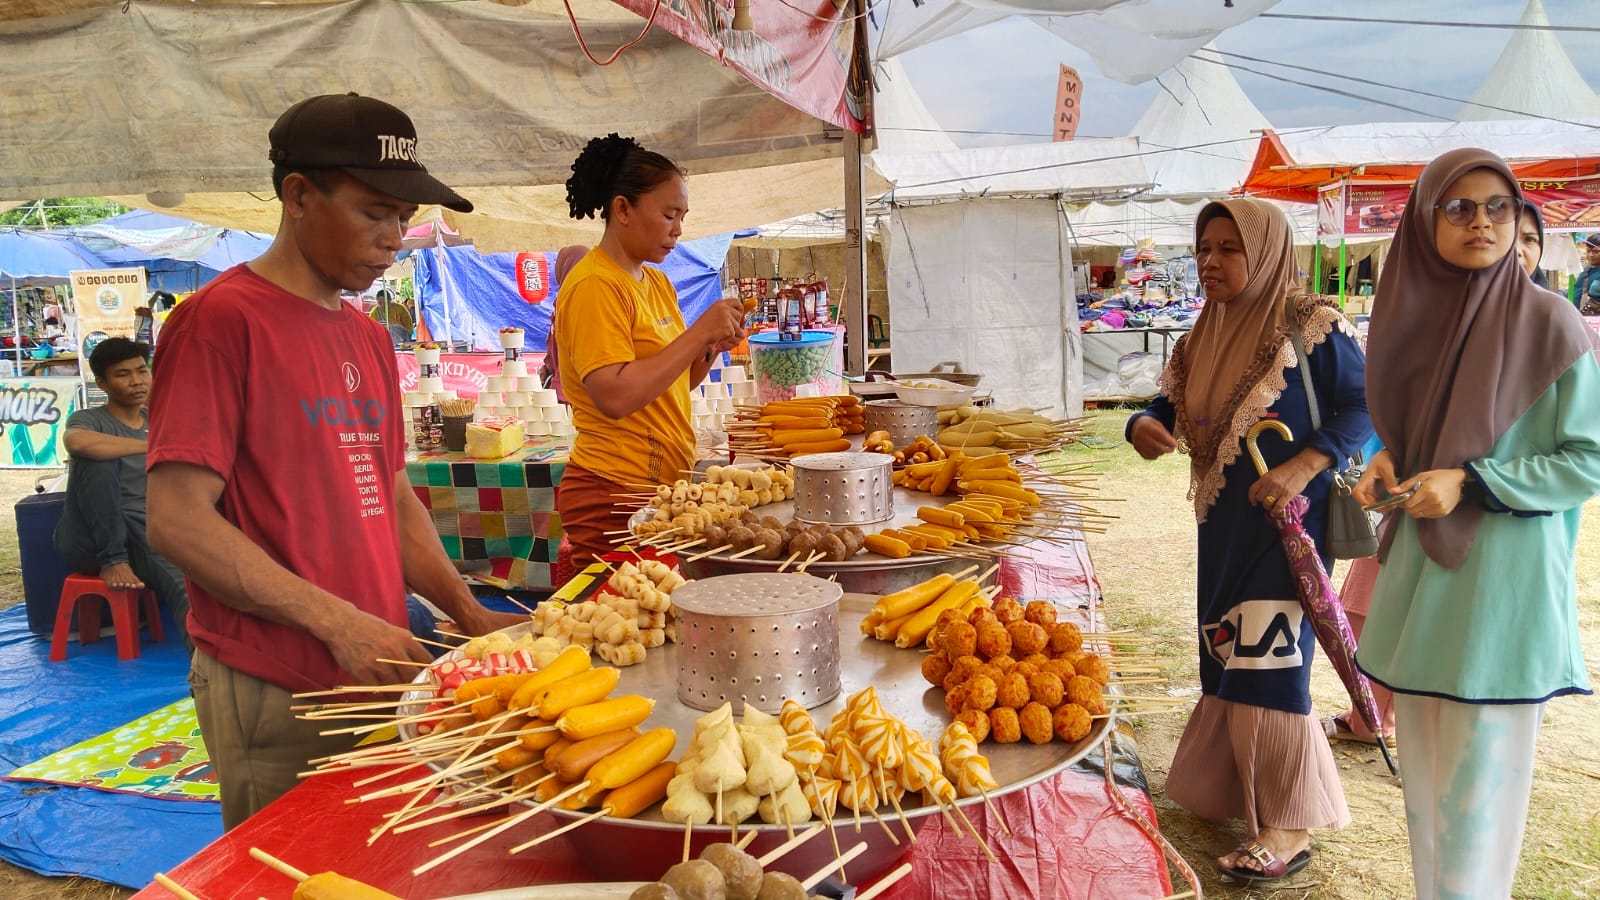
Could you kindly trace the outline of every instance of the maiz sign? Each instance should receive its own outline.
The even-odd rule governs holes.
[[[67,419],[76,409],[79,379],[74,377],[0,379],[0,468],[58,467],[65,464],[67,456],[62,440]]]

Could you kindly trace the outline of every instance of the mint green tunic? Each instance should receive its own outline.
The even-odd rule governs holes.
[[[1397,533],[1376,582],[1358,653],[1358,664],[1371,678],[1394,691],[1476,703],[1535,703],[1563,694],[1592,692],[1584,665],[1577,618],[1575,558],[1582,504],[1600,491],[1600,369],[1593,354],[1585,354],[1499,438],[1489,456],[1467,464],[1482,487],[1487,508],[1466,561],[1459,570],[1448,570],[1429,560],[1419,543],[1414,519],[1401,513]]]

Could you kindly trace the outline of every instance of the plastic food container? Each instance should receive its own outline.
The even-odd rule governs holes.
[[[816,388],[819,395],[836,395],[843,391],[838,376],[829,374],[835,333],[828,331],[803,331],[799,340],[781,341],[779,332],[768,332],[752,335],[748,339],[751,362],[751,370],[759,401],[763,403],[794,398],[799,387],[808,385]]]
[[[902,403],[920,406],[942,407],[961,406],[969,401],[977,390],[973,387],[935,379],[921,379],[909,381],[903,380],[897,382],[896,393]]]

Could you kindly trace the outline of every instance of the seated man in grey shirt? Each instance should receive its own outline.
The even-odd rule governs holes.
[[[151,587],[171,613],[185,642],[189,646],[186,621],[189,605],[183,574],[170,562],[150,549],[146,536],[146,469],[147,423],[144,409],[151,385],[150,346],[123,338],[108,338],[95,347],[89,362],[98,386],[107,395],[107,405],[77,411],[68,420],[63,440],[70,457],[65,507],[54,533],[54,546],[68,565],[83,574],[99,574],[111,587],[136,588]]]

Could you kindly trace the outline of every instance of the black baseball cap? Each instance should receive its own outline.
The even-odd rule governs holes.
[[[1600,233],[1590,235],[1584,240],[1587,247],[1591,249],[1600,249]]]
[[[391,104],[352,92],[341,95],[319,95],[299,101],[281,114],[269,132],[269,158],[274,164],[299,169],[336,168],[377,191],[411,203],[439,205],[460,212],[471,212],[474,205],[427,172],[416,156],[417,137],[414,124],[404,112]]]

